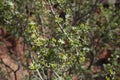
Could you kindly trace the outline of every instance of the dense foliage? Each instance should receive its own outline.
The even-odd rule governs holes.
[[[98,0],[0,0],[0,27],[7,29],[13,36],[17,38],[21,37],[25,42],[28,46],[28,53],[32,60],[32,64],[29,66],[27,66],[33,74],[30,76],[31,80],[47,80],[45,79],[54,80],[70,80],[75,77],[82,80],[91,80],[100,78],[103,80],[115,80],[120,79],[120,64],[120,27],[120,11],[119,6],[117,6],[113,4],[109,4],[109,6],[107,7],[102,5],[104,4]],[[35,53],[30,53],[31,51]]]

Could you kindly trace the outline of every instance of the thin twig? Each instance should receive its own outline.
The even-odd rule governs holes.
[[[54,74],[59,78],[59,76],[53,69]]]
[[[42,16],[41,17],[40,13],[38,13],[38,19],[41,24],[40,23],[43,35],[44,39],[45,37],[45,30],[43,26],[43,21],[44,23]]]
[[[40,80],[44,80],[42,77],[42,76],[38,69],[36,69],[36,73],[37,72],[40,79]],[[31,54],[32,63],[36,63],[35,62],[33,55]]]
[[[96,0],[95,4],[94,4],[90,10],[86,13],[77,18],[77,20],[72,24],[75,25],[76,25],[80,23],[80,20],[81,22],[83,18],[87,16],[87,19],[89,17],[88,14],[91,14],[95,9],[99,0]],[[76,16],[78,16],[77,14]]]
[[[65,35],[67,36],[68,40],[71,40],[67,33],[66,32],[63,28],[61,24],[58,22],[56,22],[59,27],[64,34]],[[53,16],[57,15],[56,14],[52,7],[52,5],[50,1],[51,0],[47,0],[48,4],[49,4],[50,8],[51,11]]]

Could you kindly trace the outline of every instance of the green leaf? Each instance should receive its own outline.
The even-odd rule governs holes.
[[[31,64],[33,65],[29,66],[29,67],[31,70],[35,70],[36,69],[35,65]]]
[[[60,57],[65,60],[67,59],[67,57],[64,53],[60,53]]]
[[[58,41],[59,43],[64,44],[65,43],[64,40],[60,39]]]

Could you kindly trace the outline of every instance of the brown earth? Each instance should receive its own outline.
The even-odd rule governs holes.
[[[29,71],[27,67],[26,69],[25,65],[29,63],[27,63],[27,58],[25,58],[25,52],[27,48],[25,44],[24,46],[24,44],[20,38],[19,39],[15,39],[14,37],[9,34],[8,33],[6,30],[1,28],[0,31],[0,69],[1,73],[5,73],[2,75],[0,75],[0,80],[9,80],[7,79],[14,80],[25,80],[23,79],[28,80],[29,78],[29,74],[28,70]]]

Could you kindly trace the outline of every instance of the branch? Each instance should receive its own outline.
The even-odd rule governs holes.
[[[63,28],[61,24],[58,22],[56,22],[59,27],[64,34],[65,35],[67,36],[68,40],[71,40],[67,33],[66,32]],[[49,6],[53,16],[55,16],[56,15],[55,11],[54,11],[51,3],[50,0],[45,1],[48,2]]]
[[[86,13],[77,18],[78,19],[74,21],[73,25],[76,25],[80,23],[80,20],[81,22],[83,18],[87,16],[88,19],[89,15],[88,17],[87,15],[92,13],[95,9],[99,0],[96,0],[95,4],[94,4],[90,10]],[[76,16],[78,16],[77,14]],[[91,15],[90,14],[90,16],[91,16]]]
[[[37,68],[36,71],[37,72],[40,79],[40,80],[44,80],[41,74]],[[35,60],[32,54],[31,55],[32,63],[35,63]]]

